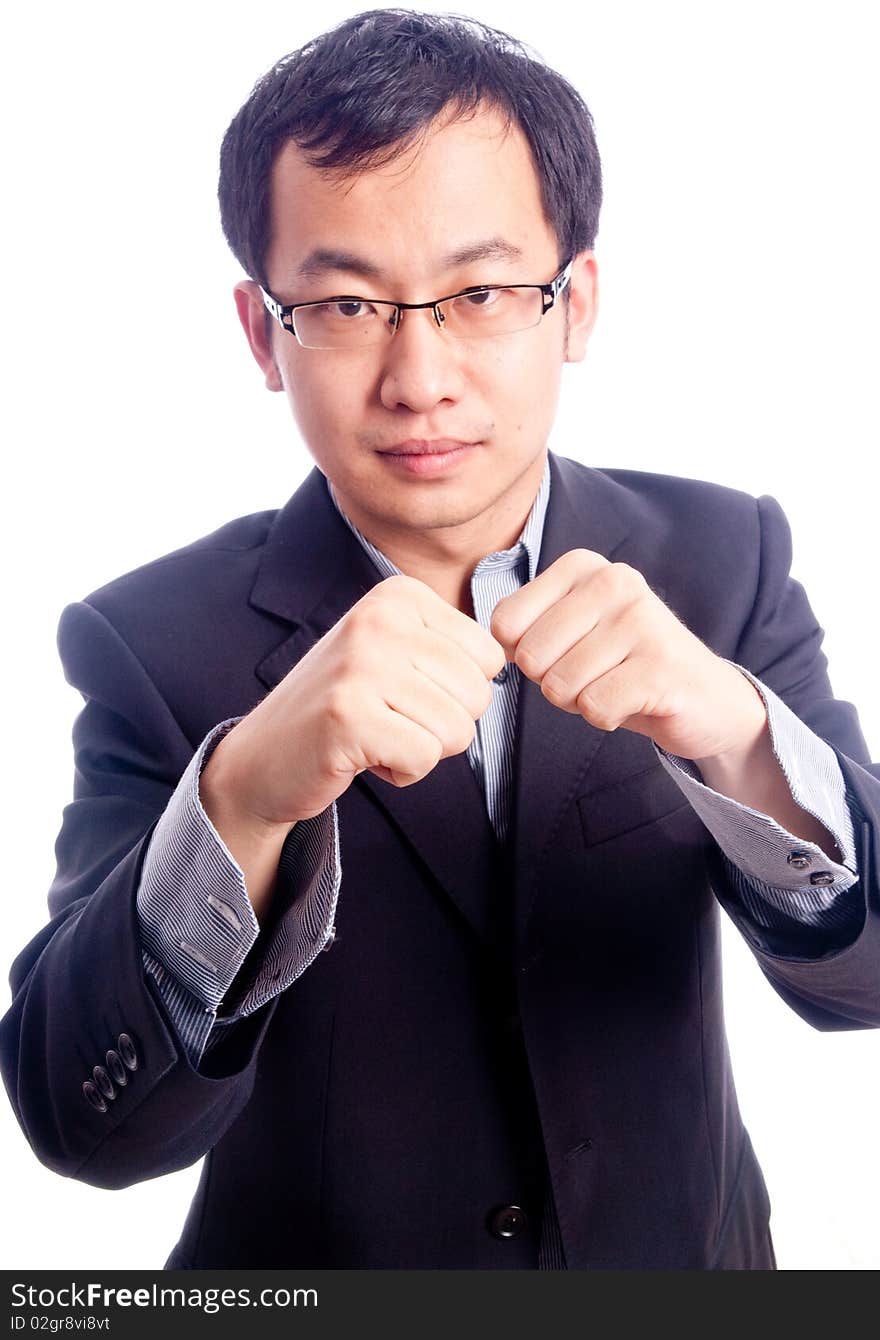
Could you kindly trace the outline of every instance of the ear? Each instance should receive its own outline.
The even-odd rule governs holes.
[[[596,261],[593,251],[586,251],[577,255],[573,262],[570,286],[568,336],[565,357],[565,362],[577,362],[584,359],[588,340],[598,313],[598,282]]]
[[[275,323],[273,318],[266,319],[267,315],[259,285],[248,279],[235,285],[234,294],[238,315],[247,338],[252,354],[263,372],[267,389],[278,392],[284,389],[280,372],[274,357],[271,334]]]

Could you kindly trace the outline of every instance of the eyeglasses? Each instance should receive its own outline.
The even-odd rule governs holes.
[[[345,295],[336,296],[317,302],[282,305],[269,292],[260,288],[265,307],[284,329],[292,333],[302,347],[313,349],[349,349],[389,343],[399,328],[404,311],[431,309],[437,326],[453,337],[463,339],[479,339],[515,333],[538,325],[570,282],[573,263],[571,259],[548,284],[470,287],[452,295],[423,303],[395,303]]]

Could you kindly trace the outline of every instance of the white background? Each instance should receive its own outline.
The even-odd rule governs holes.
[[[79,699],[63,681],[53,642],[61,606],[124,571],[243,513],[282,504],[310,467],[282,397],[267,395],[236,323],[230,289],[240,274],[220,234],[215,197],[218,146],[227,123],[267,65],[358,7],[286,3],[154,3],[143,7],[101,3],[17,5],[2,40],[4,202],[2,218],[4,701],[2,965],[43,925],[54,838],[71,783],[70,727]],[[607,188],[598,247],[603,306],[586,364],[569,368],[553,447],[586,463],[686,474],[778,497],[793,526],[794,568],[824,629],[835,694],[855,702],[874,758],[880,757],[875,544],[880,211],[877,202],[878,52],[872,3],[663,3],[470,3],[469,12],[528,41],[578,86],[594,113]],[[741,1103],[769,1184],[781,1268],[862,1268],[880,1266],[876,1137],[880,1108],[876,1033],[817,1034],[781,1004],[733,932],[726,933],[727,1016]],[[0,1105],[5,1207],[0,1265],[19,1268],[160,1266],[175,1241],[197,1178],[196,1169],[116,1193],[59,1179],[35,1162],[7,1106]]]

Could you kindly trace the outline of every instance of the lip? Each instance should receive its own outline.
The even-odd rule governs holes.
[[[378,452],[391,468],[417,478],[426,479],[436,478],[454,470],[459,463],[470,455],[479,443],[448,439],[418,440],[411,439]]]
[[[460,449],[478,445],[472,442],[450,439],[416,440],[412,439],[382,450],[380,454],[398,456],[414,456],[447,454]]]

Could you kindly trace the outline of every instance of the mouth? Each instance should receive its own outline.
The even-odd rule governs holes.
[[[457,451],[478,445],[478,443],[449,439],[436,439],[432,440],[409,440],[381,450],[379,454],[402,457],[449,455]]]
[[[474,453],[481,443],[447,439],[419,440],[412,439],[399,443],[378,453],[387,464],[389,469],[422,479],[435,478],[453,472],[458,465]]]

